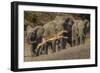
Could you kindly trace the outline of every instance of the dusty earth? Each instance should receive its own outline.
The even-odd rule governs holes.
[[[85,44],[78,45],[73,47],[68,46],[66,49],[63,49],[59,51],[52,53],[51,54],[50,50],[48,55],[41,55],[36,57],[32,57],[31,55],[31,51],[29,47],[31,46],[27,44],[25,44],[24,55],[24,61],[28,61],[26,62],[31,61],[39,61],[52,60],[63,60],[76,59],[85,59],[90,58],[90,41],[89,40],[85,42]]]

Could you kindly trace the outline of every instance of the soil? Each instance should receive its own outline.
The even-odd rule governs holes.
[[[64,60],[77,59],[86,59],[90,58],[90,41],[89,40],[87,41],[83,44],[74,46],[75,47],[71,47],[68,45],[66,49],[63,49],[59,51],[57,51],[53,53],[52,54],[49,50],[48,56],[47,54],[34,57],[31,56],[31,51],[29,47],[32,47],[30,45],[26,44],[25,43],[24,57],[24,61],[28,61],[26,62],[31,61],[41,61],[54,60]]]

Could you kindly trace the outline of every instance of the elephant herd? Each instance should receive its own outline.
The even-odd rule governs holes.
[[[59,17],[55,18],[55,20],[51,21],[46,24],[42,26],[35,26],[28,35],[27,38],[31,47],[32,56],[38,56],[44,54],[48,54],[48,53],[50,49],[52,53],[56,52],[57,51],[61,51],[59,50],[65,49],[67,48],[67,44],[68,44],[72,47],[76,45],[83,44],[85,43],[85,40],[88,33],[89,35],[90,30],[90,26],[89,21],[88,19],[83,19],[80,17],[76,18],[74,17],[73,19],[69,17],[67,18],[62,18]]]

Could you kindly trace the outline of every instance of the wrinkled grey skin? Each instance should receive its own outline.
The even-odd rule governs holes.
[[[38,44],[42,42],[43,35],[44,31],[44,28],[41,26],[36,26],[30,33],[28,37],[29,39],[30,44],[32,45],[32,49],[33,55],[37,55],[37,51],[36,50]]]
[[[60,16],[55,16],[57,17],[53,20],[49,22],[43,26],[44,30],[44,37],[48,37],[49,35],[56,34],[61,31],[63,30],[63,26],[62,25],[64,22],[64,18]],[[56,42],[55,44],[56,40],[51,41],[47,42],[46,47],[46,53],[48,50],[49,49],[53,50],[51,51],[54,52],[56,51],[56,46],[55,48]]]
[[[70,27],[71,26],[73,25],[73,21],[72,21],[72,18],[69,17],[63,17],[63,16],[56,16],[56,18],[52,21],[49,22],[43,26],[45,30],[45,32],[44,32],[44,36],[52,35],[52,34],[56,34],[62,31],[68,31],[69,33],[66,34],[66,36],[65,36],[65,34],[63,35],[63,33],[62,33],[62,36],[66,37],[69,36],[70,38],[68,38],[68,40],[65,40],[65,38],[61,44],[62,44],[62,46],[65,46],[67,44],[67,42],[71,45],[73,44],[71,43],[72,40],[71,40],[72,38],[71,37],[72,35],[71,35],[72,27]],[[69,21],[66,21],[69,18],[70,20]],[[65,28],[66,27],[69,26],[69,28]],[[64,49],[65,47],[63,47]],[[65,28],[65,29],[64,28]]]
[[[78,25],[79,31],[79,35],[78,33],[79,39],[79,43],[82,44],[83,42],[84,32],[83,28],[84,30],[84,22],[81,20],[80,19]]]
[[[80,20],[79,25],[78,23],[79,33],[79,42],[80,44],[85,43],[85,38],[86,40],[87,34],[88,36],[90,31],[89,28],[90,30],[90,25],[88,20],[86,19],[82,20]]]
[[[65,37],[69,37],[67,39],[63,39],[63,43],[62,41],[63,45],[64,48],[67,48],[65,47],[64,46],[66,46],[67,42],[71,47],[72,45],[72,27],[74,22],[73,22],[72,18],[68,18],[64,21],[63,26],[65,31],[67,31],[67,33],[63,33],[64,38]]]
[[[29,34],[28,39],[29,37],[30,42],[30,43],[32,46],[32,50],[33,54],[37,55],[42,54],[48,54],[48,49],[50,49],[54,52],[55,52],[57,47],[58,47],[58,50],[60,46],[61,47],[63,48],[64,45],[66,45],[67,42],[69,41],[69,44],[72,46],[77,45],[79,41],[80,45],[81,44],[85,41],[83,40],[84,34],[84,29],[85,31],[84,26],[84,25],[86,21],[85,22],[80,19],[81,20],[74,20],[70,18],[71,20],[67,23],[65,25],[67,25],[66,27],[69,25],[71,25],[71,27],[67,29],[68,28],[64,29],[65,26],[64,26],[65,20],[68,19],[60,16],[57,16],[55,19],[49,22],[43,26],[37,26],[33,28],[28,32]],[[59,39],[55,41],[56,40],[50,41],[44,44],[38,48],[37,49],[38,44],[42,42],[44,37],[48,37],[49,35],[56,34],[62,31],[65,30],[67,30],[69,33],[63,35],[67,37],[68,35],[68,38],[65,42],[63,39]],[[34,39],[30,39],[31,37]],[[72,22],[73,20],[74,24]],[[64,44],[62,43],[66,43]]]
[[[85,19],[83,20],[84,22],[84,31],[85,37],[89,37],[90,35],[90,24],[89,20]]]
[[[60,16],[56,16],[56,18],[52,21],[49,22],[42,27],[45,29],[44,35],[45,37],[49,35],[56,34],[58,34],[56,33],[63,30],[63,26],[62,25],[64,22],[64,18]]]
[[[37,33],[33,36],[32,37],[36,36],[37,38],[35,39],[42,37],[40,36],[45,37],[46,37],[53,34],[58,34],[56,33],[63,30],[62,24],[64,23],[64,19],[60,16],[57,16],[54,20],[49,22],[42,27],[43,26],[38,26],[36,27],[32,30],[30,30],[29,32],[30,34],[30,31],[33,33],[35,32]],[[53,49],[52,45],[54,45],[54,41],[49,41],[51,42],[47,43],[46,44],[47,47],[45,48],[51,47],[51,49]],[[34,40],[29,42],[33,45],[34,45],[34,42],[38,41],[39,40]],[[35,44],[35,45],[39,45],[37,44]],[[34,48],[33,46],[34,50],[36,47]],[[29,37],[30,37],[30,36],[29,35]]]
[[[74,20],[74,25],[72,27],[72,43],[73,45],[82,44],[85,42],[85,37],[86,39],[87,34],[89,31],[88,32],[89,28],[89,25],[90,27],[89,22],[90,21],[83,19],[85,20],[79,19],[78,20]]]
[[[74,20],[74,23],[72,27],[72,46],[74,46],[78,44],[78,37],[79,33],[78,22],[79,24],[78,20]]]
[[[63,47],[61,49],[66,48],[67,41],[70,45],[72,45],[72,42],[71,42],[72,40],[71,40],[72,38],[71,38],[72,35],[71,35],[71,32],[70,31],[72,31],[72,29],[71,29],[72,27],[70,27],[71,26],[73,25],[72,19],[71,18],[69,18],[70,20],[69,21],[66,21],[68,19],[68,17],[58,16],[54,20],[49,22],[43,26],[45,30],[44,35],[45,37],[49,35],[56,34],[62,31],[68,31],[69,33],[66,34],[66,33],[63,33],[61,35],[65,37],[69,36],[70,38],[67,39],[59,39],[60,41],[63,41],[59,43],[54,43],[54,42],[57,42],[55,41],[53,42],[53,41],[51,41],[52,42],[52,45],[57,45],[58,48],[60,44],[60,47]],[[64,29],[64,27],[66,27],[69,26],[69,28],[66,28]],[[57,41],[58,42],[58,41]],[[55,49],[56,49],[56,48]]]

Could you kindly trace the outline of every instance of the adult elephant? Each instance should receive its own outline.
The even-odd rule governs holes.
[[[56,40],[55,41],[54,37],[58,35],[57,34],[63,30],[63,26],[62,26],[64,22],[64,17],[62,16],[56,16],[55,19],[47,23],[43,26],[45,31],[44,34],[44,36],[45,40],[50,40],[50,41],[47,42],[46,45],[46,51],[50,50],[49,49],[53,51],[51,52],[55,52],[56,48],[55,45],[57,44],[59,43],[57,43],[55,44]],[[51,41],[50,39],[52,39],[53,37],[53,40]]]
[[[33,55],[37,56],[38,55],[36,49],[38,44],[42,42],[43,35],[44,31],[44,28],[41,26],[36,26],[36,28],[35,26],[31,32],[30,32],[28,37],[29,41],[29,43],[30,43],[32,47],[31,48],[32,52],[32,56],[35,56]]]
[[[85,26],[83,25],[85,25],[83,20],[81,19],[79,19],[78,22],[78,31],[79,29],[78,36],[79,41],[78,39],[79,43],[79,44],[83,44],[85,40],[84,36],[85,37],[84,29],[85,31]]]
[[[67,47],[66,46],[67,41],[70,45],[71,47],[72,45],[72,27],[74,22],[73,21],[71,18],[67,18],[63,24],[63,30],[68,32],[67,33],[65,32],[62,34],[64,37],[68,37],[68,39],[63,39],[62,45],[63,43],[63,48]]]
[[[78,25],[78,20],[74,19],[74,23],[72,27],[72,46],[78,45],[78,36],[79,32]]]
[[[85,38],[86,28],[87,23],[85,22],[86,21],[81,18],[82,17],[76,16],[74,20],[74,24],[72,28],[72,44],[74,45],[83,44],[85,42]]]

